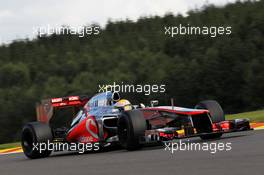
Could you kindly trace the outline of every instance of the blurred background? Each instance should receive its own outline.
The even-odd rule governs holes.
[[[0,0],[0,36],[1,40],[0,51],[0,143],[10,142],[19,140],[21,127],[25,123],[36,119],[35,104],[45,98],[65,96],[75,94],[83,94],[92,95],[98,92],[98,85],[118,83],[129,84],[166,84],[166,93],[153,93],[149,95],[127,93],[123,95],[133,103],[143,102],[148,104],[150,99],[158,99],[162,105],[170,105],[170,98],[175,98],[175,105],[181,106],[192,107],[201,100],[214,99],[220,102],[227,113],[234,113],[260,109],[263,109],[264,99],[264,9],[264,1],[205,1],[200,0],[170,1],[102,1],[97,3],[89,1],[60,1],[60,4],[47,1],[40,3],[33,2],[29,0],[19,2],[12,0],[5,2]],[[164,26],[176,26],[180,24],[196,26],[232,26],[232,34],[220,36],[214,38],[204,35],[188,35],[171,38],[164,34]],[[100,34],[81,37],[77,34],[55,34],[39,37],[33,34],[34,27],[49,25],[56,27],[63,25],[76,26],[95,25],[100,26]]]

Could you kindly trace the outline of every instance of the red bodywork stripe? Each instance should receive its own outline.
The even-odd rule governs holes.
[[[207,110],[191,111],[181,111],[169,109],[163,108],[157,108],[154,107],[150,108],[146,108],[142,110],[159,111],[168,112],[173,113],[185,115],[195,115],[209,113],[209,111]]]

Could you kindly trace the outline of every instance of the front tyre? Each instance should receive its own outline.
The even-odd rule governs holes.
[[[195,107],[197,109],[205,109],[209,111],[212,122],[213,123],[218,123],[222,121],[225,121],[225,117],[224,112],[221,106],[217,101],[213,100],[206,100],[198,103]],[[222,133],[214,133],[212,134],[208,134],[200,136],[200,138],[204,140],[211,139],[216,139],[221,137],[222,135]]]
[[[29,158],[33,159],[37,158],[41,158],[48,157],[51,153],[53,151],[48,150],[47,147],[48,147],[47,142],[50,141],[50,143],[53,139],[52,132],[50,126],[47,124],[39,122],[32,122],[25,125],[22,130],[21,141],[22,148],[25,155]],[[36,145],[40,143],[45,143],[46,149],[45,149],[40,152],[39,147],[40,146],[36,147]]]
[[[132,110],[130,111],[124,111],[118,121],[118,135],[119,141],[122,146],[123,147],[128,150],[135,150],[141,148],[140,138],[144,137],[146,128],[146,121],[141,111],[139,110]]]

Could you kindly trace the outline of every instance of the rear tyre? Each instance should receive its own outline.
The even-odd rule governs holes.
[[[195,106],[196,109],[205,109],[209,111],[211,119],[213,123],[217,123],[225,120],[225,117],[224,112],[222,108],[218,102],[214,100],[204,100],[206,101],[202,101]],[[214,139],[219,138],[222,136],[222,133],[214,133],[216,134],[213,134],[203,135],[199,137],[204,140],[210,139]]]
[[[33,159],[37,158],[41,158],[48,157],[51,153],[53,151],[50,151],[46,148],[48,147],[47,142],[52,142],[53,138],[51,129],[48,124],[43,123],[39,122],[32,122],[25,125],[22,130],[21,141],[22,148],[25,155],[29,158]],[[35,146],[38,144],[40,144],[41,143],[45,143],[46,149],[40,152]],[[39,149],[39,145],[38,145],[38,149]]]
[[[125,111],[121,116],[118,121],[118,135],[119,141],[122,146],[123,147],[128,150],[135,150],[141,148],[142,144],[140,143],[140,139],[145,135],[146,125],[146,121],[141,111],[137,110],[132,110],[130,111]]]

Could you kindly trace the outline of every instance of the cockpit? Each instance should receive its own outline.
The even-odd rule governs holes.
[[[99,107],[112,106],[118,108],[122,108],[128,110],[128,109],[132,109],[132,104],[126,99],[120,99],[120,96],[118,92],[114,92],[108,91],[109,92],[100,93],[96,95],[88,101],[84,108],[88,108]]]
[[[99,108],[112,107],[118,111],[123,111],[132,110],[133,108],[132,104],[127,100],[125,99],[120,99],[120,97],[119,93],[115,92],[110,92],[110,91],[108,92],[100,93],[91,98],[84,106],[82,110],[81,109],[72,122],[71,126],[73,126],[81,121],[88,116],[86,116],[86,115],[88,111],[95,110],[102,110]]]

